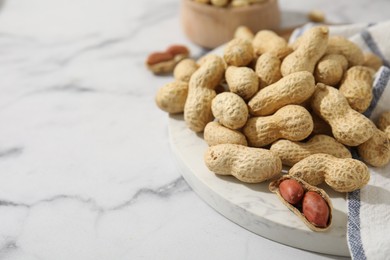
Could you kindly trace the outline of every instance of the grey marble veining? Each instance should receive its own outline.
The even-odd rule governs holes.
[[[170,81],[171,77],[155,77],[145,69],[144,62],[148,53],[164,49],[173,43],[186,44],[196,58],[205,51],[191,42],[182,33],[179,15],[179,0],[156,1],[93,0],[9,0],[2,3],[0,13],[0,245],[0,259],[184,259],[253,259],[288,256],[292,259],[333,259],[333,257],[311,253],[278,244],[247,231],[223,217],[203,202],[189,187],[181,176],[171,151],[168,139],[168,116],[156,108],[153,97],[159,87]],[[281,0],[280,5],[290,21],[298,23],[311,8],[323,9],[330,20],[336,23],[386,20],[390,5],[389,1],[343,0],[337,2],[300,0],[294,1]]]

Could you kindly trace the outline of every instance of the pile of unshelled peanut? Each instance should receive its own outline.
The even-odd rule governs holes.
[[[327,193],[316,186],[324,182],[337,192],[349,192],[362,188],[370,180],[370,173],[366,164],[376,167],[384,167],[390,160],[390,112],[385,112],[376,123],[362,114],[369,107],[373,97],[372,90],[374,74],[382,64],[381,59],[371,53],[364,53],[356,44],[341,36],[330,36],[327,26],[317,26],[308,30],[291,45],[272,31],[264,30],[253,34],[246,26],[236,29],[235,38],[225,45],[222,57],[214,54],[207,55],[198,60],[184,59],[174,69],[174,81],[160,88],[156,96],[156,102],[159,108],[169,113],[184,113],[185,124],[194,132],[203,132],[204,139],[209,146],[203,158],[209,170],[217,174],[233,176],[245,183],[257,183],[272,179],[269,188],[314,231],[324,231],[330,227],[332,215],[332,206]],[[350,149],[356,149],[361,160],[352,159]],[[282,170],[282,164],[290,168],[287,174],[278,179]]]
[[[269,0],[192,0],[195,2],[202,4],[210,5],[218,7],[239,7],[248,6],[253,4],[257,4],[266,2]]]

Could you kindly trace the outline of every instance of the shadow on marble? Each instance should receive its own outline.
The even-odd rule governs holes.
[[[151,75],[152,77],[167,78],[172,78],[172,74],[171,73],[161,74],[157,74],[159,75],[153,74],[151,71]]]
[[[348,217],[346,212],[344,212],[336,208],[333,208],[332,213],[332,221],[333,223],[337,221],[338,220],[347,220]]]
[[[333,255],[323,254],[312,252],[314,254],[320,257],[324,257],[325,255],[328,259],[339,260],[343,260],[352,259],[349,257],[337,256]]]
[[[183,115],[181,114],[168,114],[169,118],[174,120],[177,121],[184,121],[183,119]]]
[[[270,182],[254,183],[245,183],[239,180],[233,176],[231,175],[221,175],[215,174],[216,177],[226,182],[234,183],[238,185],[244,186],[249,189],[258,192],[262,192],[271,193],[268,188],[268,183]]]
[[[204,136],[203,132],[199,133],[194,133],[195,135],[203,141],[204,141]]]

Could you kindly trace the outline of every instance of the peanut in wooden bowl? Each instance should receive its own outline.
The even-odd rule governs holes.
[[[223,44],[232,39],[236,28],[242,25],[246,26],[254,32],[264,29],[276,30],[279,29],[281,16],[277,0],[268,0],[263,3],[255,4],[249,6],[239,7],[219,7],[197,3],[191,0],[182,0],[181,7],[181,20],[184,31],[188,38],[196,44],[206,48],[214,48]]]

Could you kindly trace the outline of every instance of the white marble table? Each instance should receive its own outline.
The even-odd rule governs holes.
[[[156,90],[172,78],[166,77],[153,77],[144,67],[144,60],[148,53],[165,48],[174,42],[188,45],[194,55],[200,55],[203,50],[189,42],[182,32],[179,21],[179,0],[145,0],[141,1],[119,0],[3,0],[0,14],[0,259],[230,259],[339,259],[335,257],[312,253],[282,245],[256,235],[231,222],[211,208],[194,193],[182,178],[173,158],[168,139],[168,116],[155,107],[154,98]],[[329,2],[325,0],[281,0],[285,26],[302,22],[302,14],[313,8],[323,9],[331,22],[339,23],[383,21],[389,18],[390,1],[342,0]]]

